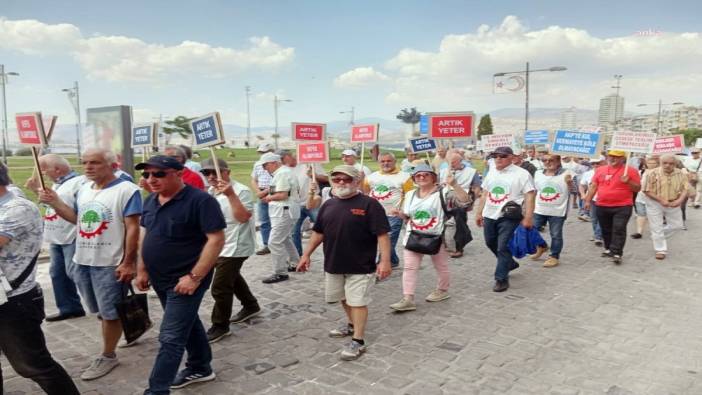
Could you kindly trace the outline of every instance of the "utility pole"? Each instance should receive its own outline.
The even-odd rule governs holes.
[[[76,118],[76,139],[77,155],[78,163],[82,162],[81,161],[81,146],[80,142],[81,128],[81,118],[80,103],[79,88],[78,81],[75,81],[73,87],[64,89],[62,91],[66,92],[71,103],[74,109]]]
[[[246,99],[247,119],[246,146],[249,147],[251,142],[250,137],[250,130],[251,126],[250,117],[250,86],[245,86]]]
[[[623,76],[618,74],[613,76],[616,80],[616,86],[612,86],[612,88],[616,89],[615,100],[614,118],[613,127],[614,130],[618,130],[617,126],[618,122],[618,114],[619,92],[621,87],[620,82]]]
[[[19,74],[15,72],[5,72],[5,68],[3,64],[0,64],[0,81],[2,84],[3,113],[3,120],[2,141],[2,160],[5,165],[7,165],[7,158],[6,153],[8,141],[7,140],[8,128],[7,107],[6,90],[6,86],[8,82],[8,76],[19,76]]]
[[[530,76],[529,62],[526,62],[526,69],[525,76],[526,74],[525,83],[525,97],[526,95],[525,104],[525,134],[527,130],[528,132],[529,110],[529,74]]]

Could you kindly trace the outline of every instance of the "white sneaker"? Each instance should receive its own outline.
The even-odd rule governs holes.
[[[403,297],[400,301],[389,306],[392,309],[398,311],[409,311],[416,310],[416,305],[413,301],[406,297]]]
[[[93,380],[105,376],[119,364],[119,361],[117,357],[111,358],[100,355],[93,361],[88,369],[85,370],[81,376],[81,380]]]
[[[425,300],[428,302],[437,302],[445,300],[451,297],[447,291],[438,290],[438,289],[433,291],[427,296]]]

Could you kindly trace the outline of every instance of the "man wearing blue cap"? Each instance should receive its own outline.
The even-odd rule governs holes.
[[[198,316],[198,312],[202,299],[212,280],[213,268],[224,245],[225,221],[217,200],[205,192],[184,184],[182,178],[183,164],[175,158],[163,156],[154,156],[147,161],[136,165],[152,192],[145,201],[141,225],[144,229],[141,235],[141,245],[137,271],[137,287],[144,292],[152,284],[159,298],[164,312],[159,335],[160,348],[149,379],[149,387],[144,394],[169,394],[171,389],[181,388],[193,383],[214,380],[215,376],[211,366],[212,354],[204,327]],[[185,350],[188,354],[185,370],[178,371]]]

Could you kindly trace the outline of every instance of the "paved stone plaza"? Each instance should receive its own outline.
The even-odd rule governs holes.
[[[418,288],[418,310],[396,315],[387,306],[401,298],[401,270],[374,288],[367,334],[368,352],[356,362],[340,362],[337,353],[345,340],[328,338],[326,331],[344,322],[340,306],[323,303],[321,256],[317,254],[312,273],[291,275],[292,280],[267,287],[259,281],[270,271],[269,257],[251,257],[243,270],[265,313],[248,323],[232,326],[233,334],[212,346],[217,380],[172,392],[176,394],[490,394],[702,394],[702,242],[702,211],[689,210],[689,231],[679,232],[671,239],[669,259],[655,262],[651,242],[647,233],[642,240],[627,240],[623,265],[616,266],[600,256],[600,250],[589,241],[590,224],[578,221],[573,214],[565,226],[566,240],[561,266],[547,270],[525,258],[511,277],[511,289],[501,294],[491,292],[494,259],[483,244],[482,234],[473,227],[476,240],[470,244],[465,257],[452,261],[451,299],[431,305],[422,300],[432,291],[436,277],[430,262],[425,258]],[[94,316],[43,325],[52,355],[64,365],[84,394],[135,394],[143,392],[158,346],[156,329],[149,332],[138,346],[117,351],[122,364],[106,377],[88,383],[77,377],[100,350],[99,324]],[[15,374],[3,358],[2,363],[7,395],[39,393],[39,387]],[[47,263],[40,266],[40,281],[46,292],[46,313],[54,313]],[[212,301],[208,295],[199,313],[208,326]],[[161,312],[154,298],[150,298],[152,316],[159,325]]]

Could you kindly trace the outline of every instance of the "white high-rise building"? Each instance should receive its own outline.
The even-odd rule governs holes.
[[[619,121],[623,118],[624,112],[624,97],[613,94],[605,97],[600,100],[600,103],[598,119],[598,125],[605,130],[614,130]]]
[[[561,115],[561,129],[568,130],[573,130],[577,128],[577,122],[576,107],[570,107],[569,109],[562,112]]]

